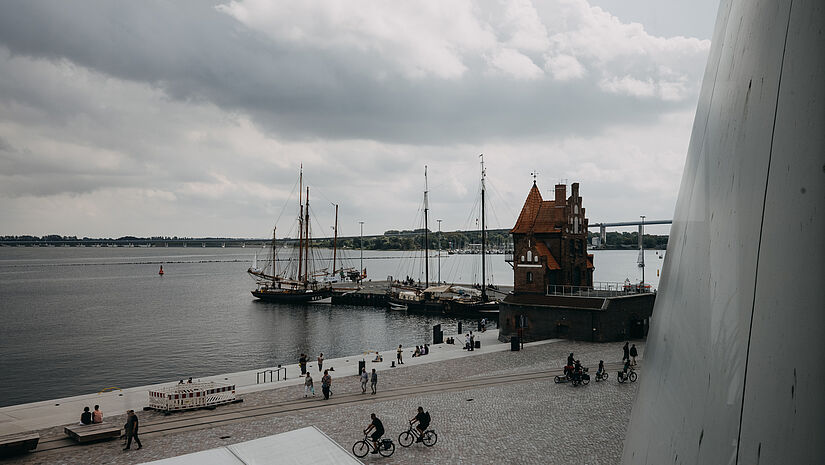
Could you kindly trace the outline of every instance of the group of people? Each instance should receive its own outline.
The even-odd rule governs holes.
[[[299,357],[298,363],[301,370],[302,376],[307,375],[307,366],[309,359],[305,353],[301,353]],[[323,369],[324,358],[324,354],[321,352],[317,358],[318,368],[319,372],[325,371]]]
[[[84,407],[84,410],[80,418],[80,423],[84,425],[89,425],[103,422],[103,415],[98,404],[94,406],[94,411],[90,411],[90,407]]]
[[[360,378],[362,391],[362,395],[366,393],[367,383],[369,383],[371,388],[371,394],[376,394],[377,390],[378,375],[376,369],[373,368],[371,373],[367,373],[366,368],[361,368]]]
[[[475,336],[472,331],[469,331],[469,333],[465,334],[465,349],[469,351],[473,351],[475,346]]]
[[[636,358],[638,355],[638,351],[635,344],[630,345],[627,341],[623,347],[623,353],[622,362],[624,362],[623,369],[623,373],[627,374],[631,367],[636,365]],[[564,368],[564,373],[566,376],[569,372],[573,377],[582,375],[582,366],[579,360],[576,360],[573,353],[570,353],[567,358],[567,362]],[[604,361],[600,359],[597,371],[597,375],[600,376],[605,373]]]
[[[371,430],[373,432],[370,436],[374,449],[370,452],[374,454],[378,453],[379,443],[380,438],[385,434],[385,429],[381,420],[377,417],[375,413],[371,413],[371,422],[364,431],[365,434],[370,434]],[[410,420],[410,424],[416,424],[416,428],[418,435],[416,442],[421,442],[423,433],[426,431],[430,424],[431,420],[429,412],[425,412],[422,406],[418,406],[416,415]]]
[[[416,346],[412,356],[417,357],[427,355],[429,354],[429,345],[425,343],[426,344],[424,344],[420,346]]]
[[[626,363],[627,366],[631,365],[636,366],[636,357],[638,356],[638,352],[634,343],[629,349],[627,341],[623,347],[623,356],[622,361]]]
[[[331,393],[332,378],[328,370],[324,370],[324,374],[321,378],[322,388],[322,393],[325,400],[328,400],[332,392]],[[309,396],[310,394],[314,397],[315,396],[314,383],[313,379],[310,373],[306,372],[304,386],[305,398]]]
[[[124,438],[126,442],[125,446],[123,450],[130,450],[133,439],[137,445],[137,449],[141,449],[142,445],[138,435],[138,429],[139,421],[137,416],[133,410],[128,410],[127,413],[126,423],[124,425]],[[103,423],[103,415],[99,405],[95,405],[92,412],[87,405],[80,417],[80,423],[84,425],[90,425]]]

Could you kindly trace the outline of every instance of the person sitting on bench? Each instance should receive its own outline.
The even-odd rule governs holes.
[[[80,423],[84,425],[88,425],[92,424],[92,412],[91,414],[90,409],[87,405],[87,407],[84,407],[84,410],[80,418]]]

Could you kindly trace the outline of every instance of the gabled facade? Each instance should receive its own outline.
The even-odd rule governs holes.
[[[564,183],[555,185],[554,200],[543,200],[536,183],[534,182],[517,221],[511,232],[514,246],[513,262],[514,274],[514,294],[545,294],[553,291],[553,286],[593,286],[593,255],[587,253],[587,231],[588,223],[579,193],[579,183],[572,183],[571,196],[567,197],[567,187]]]

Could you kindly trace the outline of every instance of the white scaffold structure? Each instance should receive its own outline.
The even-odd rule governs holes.
[[[212,382],[197,382],[180,384],[149,391],[149,408],[166,412],[189,410],[203,408],[210,408],[225,404],[236,402],[236,394],[235,385]]]

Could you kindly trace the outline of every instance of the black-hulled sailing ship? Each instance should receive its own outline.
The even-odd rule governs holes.
[[[299,175],[299,191],[298,239],[297,255],[288,260],[282,269],[278,270],[278,249],[276,241],[276,234],[277,228],[273,229],[273,235],[269,260],[263,268],[258,268],[257,263],[248,269],[248,273],[256,279],[256,289],[252,291],[252,295],[257,298],[266,301],[290,303],[304,303],[329,297],[332,291],[330,285],[318,281],[314,272],[311,268],[312,264],[310,250],[310,223],[309,202],[310,190],[307,185],[305,204],[302,198],[303,187],[302,170]]]

